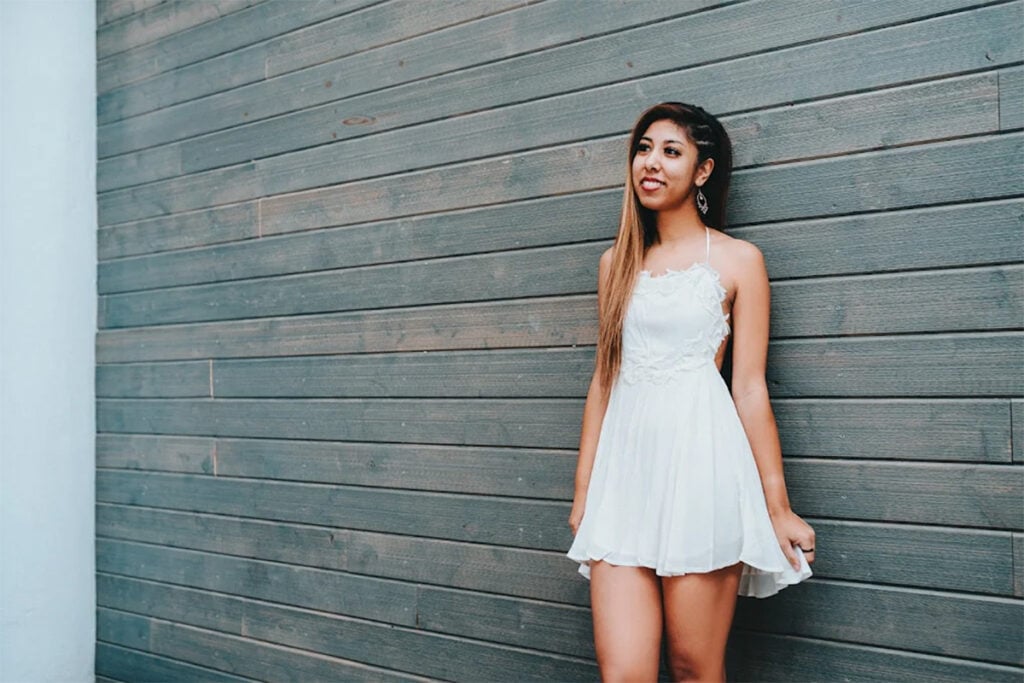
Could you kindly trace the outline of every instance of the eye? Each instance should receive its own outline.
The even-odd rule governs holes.
[[[675,148],[671,147],[667,147],[669,148],[666,148],[666,153],[673,156],[678,156],[682,153],[681,152]]]
[[[640,152],[645,152],[650,150],[650,146],[647,142],[642,142],[638,144],[637,151]]]

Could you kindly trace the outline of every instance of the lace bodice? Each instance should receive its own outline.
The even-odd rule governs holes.
[[[729,317],[721,308],[727,293],[717,272],[706,259],[681,270],[668,269],[666,274],[655,276],[648,271],[641,272],[636,283],[623,325],[621,379],[630,384],[641,382],[665,383],[694,368],[713,362],[723,340],[730,334]]]

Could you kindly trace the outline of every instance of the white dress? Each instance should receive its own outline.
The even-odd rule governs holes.
[[[744,561],[738,595],[763,598],[813,575],[801,549],[795,547],[801,570],[794,569],[781,549],[771,523],[757,466],[730,393],[714,362],[716,351],[731,331],[721,304],[727,294],[710,262],[710,230],[706,231],[706,260],[656,277],[646,270],[639,275],[623,325],[621,369],[611,391],[601,429],[582,520],[567,557],[580,563],[579,572],[590,579],[590,561],[600,559],[616,565],[651,567],[662,577],[708,571]]]

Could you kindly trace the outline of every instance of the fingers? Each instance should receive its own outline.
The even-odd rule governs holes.
[[[796,551],[793,546],[787,543],[782,546],[785,555],[795,570],[800,570],[800,565],[799,558]]]

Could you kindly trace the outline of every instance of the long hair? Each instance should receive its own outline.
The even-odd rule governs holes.
[[[642,138],[651,124],[660,120],[670,120],[682,128],[698,150],[698,165],[710,157],[714,160],[713,171],[701,189],[708,200],[708,212],[703,218],[705,225],[724,230],[727,196],[732,168],[732,145],[727,133],[719,120],[699,106],[677,102],[663,102],[643,111],[633,128],[629,140],[625,187],[619,226],[613,249],[613,263],[605,295],[600,303],[600,320],[596,360],[600,379],[607,394],[618,373],[622,355],[622,329],[634,283],[640,272],[646,251],[657,239],[656,212],[647,209],[641,205],[633,187],[632,165]]]

